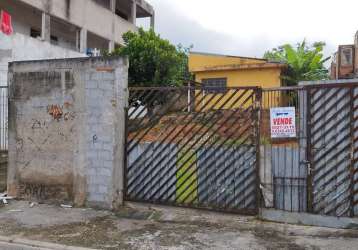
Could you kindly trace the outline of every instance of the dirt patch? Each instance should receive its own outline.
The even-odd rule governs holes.
[[[125,248],[127,247],[118,243],[122,243],[120,232],[116,233],[116,228],[111,217],[99,217],[86,222],[72,223],[69,224],[46,227],[27,228],[16,226],[0,225],[0,230],[1,234],[6,236],[13,235],[33,240],[45,241],[74,246],[78,246],[95,248],[106,249],[118,249],[118,247]]]
[[[139,210],[128,207],[125,207],[120,210],[121,211],[116,212],[116,216],[119,218],[124,218],[129,219],[140,220],[159,219],[161,214],[159,211],[151,210]]]
[[[291,239],[287,235],[283,235],[281,232],[274,230],[266,230],[268,229],[264,227],[256,226],[253,232],[254,236],[258,239],[258,241],[268,249],[276,250],[277,249],[281,249],[300,250],[304,250],[308,248],[301,246],[297,244]]]
[[[358,239],[358,230],[336,230],[338,231],[326,232],[319,232],[316,236],[316,237],[321,238],[341,238],[347,238]]]

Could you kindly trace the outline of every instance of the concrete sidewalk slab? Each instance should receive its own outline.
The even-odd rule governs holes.
[[[353,250],[357,249],[358,241],[358,230],[338,229],[293,225],[258,221],[255,217],[221,213],[202,210],[134,203],[128,203],[115,213],[91,209],[73,208],[67,209],[54,205],[38,204],[31,208],[29,202],[19,201],[11,201],[9,205],[0,208],[0,235],[6,236],[11,240],[0,241],[2,245],[12,243],[11,248],[5,248],[0,245],[0,249],[51,249],[46,245],[34,245],[31,241],[49,242],[56,244],[64,244],[59,247],[51,245],[52,249],[73,249],[65,246],[73,246],[97,249],[112,250],[118,249],[131,250],[154,250],[163,249],[178,250],[195,249],[199,250],[214,249],[231,249],[254,250],[277,249],[322,250],[334,250],[338,249]],[[22,239],[31,240],[29,244],[23,241],[18,242],[11,239]],[[14,248],[25,244],[26,248]]]
[[[260,213],[259,217],[264,220],[274,222],[287,223],[291,224],[312,226],[323,227],[335,228],[340,229],[358,229],[358,218],[338,217],[321,215],[317,214],[312,214],[300,212],[301,213],[295,212],[291,212],[273,209],[266,209],[262,208],[264,209],[260,209]]]
[[[0,249],[13,250],[93,250],[93,248],[86,248],[78,247],[66,246],[64,245],[45,242],[29,240],[20,238],[12,237],[8,237],[0,236]]]

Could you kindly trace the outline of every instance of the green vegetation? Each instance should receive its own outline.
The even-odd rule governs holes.
[[[304,39],[303,41],[295,46],[288,44],[283,45],[266,52],[264,55],[264,58],[274,61],[285,63],[289,66],[286,71],[282,76],[283,82],[286,86],[292,86],[297,85],[299,81],[321,80],[328,79],[328,71],[323,64],[330,59],[330,57],[324,58],[323,51],[325,44],[324,42],[316,42],[309,46]]]
[[[181,45],[177,46],[172,45],[169,41],[162,38],[152,30],[146,31],[141,28],[137,32],[139,33],[129,31],[123,35],[125,46],[118,48],[112,53],[107,55],[119,55],[128,56],[129,60],[129,86],[179,86],[185,81],[191,78],[188,70],[188,53],[191,48],[186,48]]]

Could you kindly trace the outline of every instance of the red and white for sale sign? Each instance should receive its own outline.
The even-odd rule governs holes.
[[[271,138],[292,138],[296,137],[296,130],[295,111],[295,107],[280,107],[276,108],[270,108],[270,114],[271,134]]]

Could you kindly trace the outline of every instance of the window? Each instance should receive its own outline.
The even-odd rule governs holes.
[[[33,28],[31,28],[30,31],[30,36],[34,38],[41,37],[41,32],[40,31]]]
[[[203,79],[202,82],[205,92],[210,93],[223,93],[226,91],[227,83],[227,78],[210,78],[208,79]]]
[[[57,45],[58,45],[58,37],[56,36],[51,35],[50,37],[51,41],[52,44]]]
[[[342,48],[341,53],[341,65],[344,66],[350,66],[354,63],[352,62],[353,60],[353,49],[351,48],[349,48],[345,47],[347,48]]]
[[[30,31],[30,36],[34,38],[36,38],[41,37],[41,33],[40,31],[33,28],[31,28]],[[58,37],[53,35],[50,36],[51,42],[53,44],[58,45]]]
[[[128,15],[121,11],[122,10],[116,9],[115,12],[115,14],[128,21],[129,20]]]
[[[93,0],[93,1],[104,8],[108,9],[109,11],[110,9],[110,1],[108,0]]]

